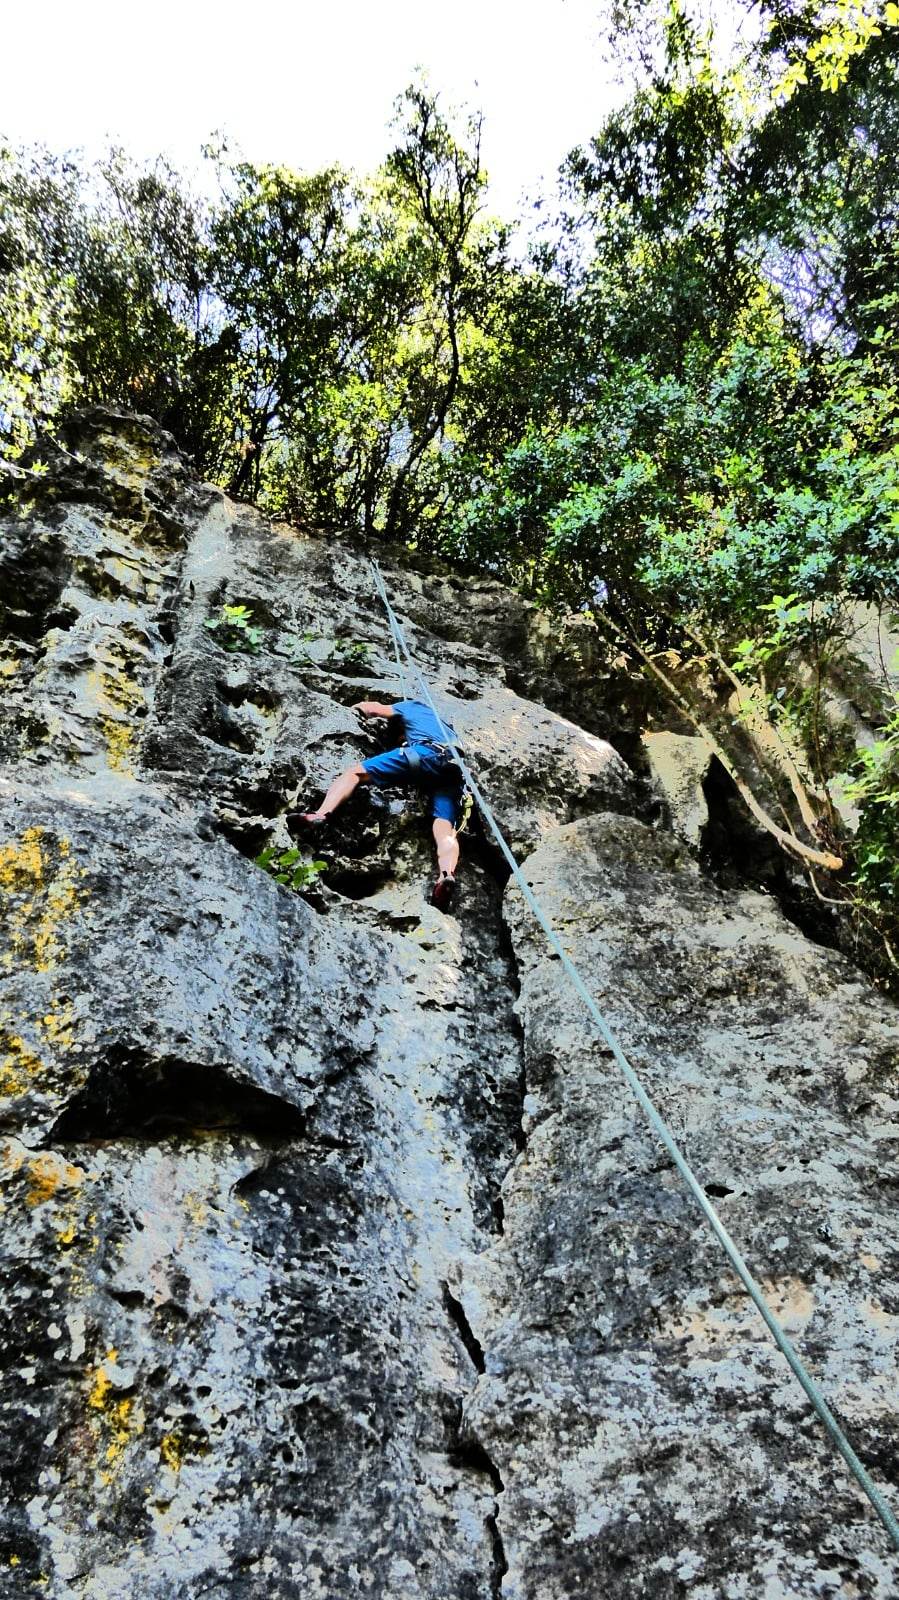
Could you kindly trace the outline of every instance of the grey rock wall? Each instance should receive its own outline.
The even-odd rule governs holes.
[[[354,798],[324,850],[329,870],[306,898],[278,885],[251,860],[265,844],[289,845],[284,813],[376,746],[350,704],[399,692],[387,632],[361,552],[273,524],[195,481],[168,439],[149,422],[96,411],[74,421],[44,480],[0,525],[0,734],[5,762],[0,788],[0,1085],[3,1266],[0,1598],[282,1600],[367,1595],[390,1600],[891,1596],[899,1585],[899,1562],[832,1454],[638,1117],[483,839],[468,839],[457,914],[444,918],[426,903],[431,871],[427,822],[416,798],[383,792]],[[546,707],[573,704],[575,678],[544,618],[498,586],[381,560],[407,633],[532,879],[879,1481],[897,1478],[896,1013],[842,960],[808,944],[762,896],[722,897],[673,838],[650,827],[645,792],[607,742]],[[227,651],[209,627],[223,604],[249,606],[262,633],[257,653]],[[590,730],[621,725],[620,685],[593,669],[584,695]]]

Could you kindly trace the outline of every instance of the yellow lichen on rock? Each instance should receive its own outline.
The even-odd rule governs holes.
[[[180,1472],[184,1456],[184,1442],[178,1434],[174,1432],[166,1433],[160,1442],[160,1454],[164,1463],[176,1474]]]
[[[86,678],[86,688],[96,710],[98,724],[106,745],[108,764],[111,770],[133,777],[131,755],[135,741],[134,718],[143,714],[146,708],[146,698],[142,689],[128,670],[117,642],[111,639],[100,653],[102,666],[89,672]]]
[[[195,1194],[189,1191],[184,1197],[185,1208],[196,1226],[201,1227],[205,1224],[208,1214],[207,1205]]]
[[[128,724],[109,717],[102,717],[99,722],[107,748],[107,758],[110,769],[130,777],[134,775],[130,757],[134,742],[133,731]]]
[[[7,947],[2,956],[2,964],[9,970],[15,962],[23,962],[39,972],[48,972],[56,966],[62,948],[59,935],[62,925],[69,920],[84,897],[77,883],[83,873],[71,858],[71,845],[66,837],[57,837],[42,827],[30,827],[17,839],[0,846],[0,890],[9,908],[7,923]]]
[[[71,1002],[63,1002],[56,1011],[49,1011],[38,1019],[38,1027],[51,1047],[60,1050],[68,1050],[74,1042],[73,1017],[73,1008]]]
[[[106,1485],[112,1481],[115,1469],[128,1446],[143,1430],[142,1414],[136,1412],[133,1397],[126,1395],[116,1399],[117,1390],[110,1373],[117,1363],[118,1350],[108,1349],[102,1363],[87,1373],[88,1385],[87,1406],[92,1413],[91,1426],[98,1448],[99,1459],[106,1465],[100,1470],[101,1481]]]
[[[25,1094],[35,1083],[45,1077],[53,1064],[59,1064],[60,1060],[74,1045],[73,1006],[67,1001],[39,1017],[15,1016],[7,1009],[0,1011],[0,1098],[12,1098]],[[75,1067],[74,1078],[79,1082],[83,1077],[83,1070],[78,1063]]]
[[[20,1035],[10,1032],[0,1022],[0,1097],[11,1098],[25,1093],[35,1077],[42,1073],[45,1065],[39,1054]]]

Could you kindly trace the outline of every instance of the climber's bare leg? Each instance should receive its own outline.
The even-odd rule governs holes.
[[[458,863],[460,850],[456,830],[451,822],[443,818],[435,818],[433,824],[433,835],[436,845],[438,866],[442,875],[443,873],[454,877]]]
[[[313,817],[325,817],[330,815],[354,793],[359,784],[368,781],[368,775],[360,762],[340,774],[331,784],[317,812],[306,814]]]

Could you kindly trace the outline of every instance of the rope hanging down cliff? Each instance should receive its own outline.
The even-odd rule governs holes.
[[[375,561],[370,562],[377,593],[385,609],[398,662],[402,651],[409,673],[420,684],[424,698],[444,732],[445,740],[531,911],[636,1098],[652,1130],[657,1135],[706,1220],[833,1443],[899,1550],[899,1522],[857,1455],[821,1392],[764,1296],[742,1256],[681,1151],[671,1131],[654,1104],[559,939],[539,901],[524,876],[474,776],[448,731],[432,698],[427,680],[414,661],[392,607],[380,569]]]

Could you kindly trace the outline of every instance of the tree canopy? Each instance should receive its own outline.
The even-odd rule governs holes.
[[[652,673],[666,655],[701,727],[688,666],[699,661],[786,742],[803,797],[796,828],[808,848],[849,863],[880,913],[899,897],[899,869],[888,864],[899,786],[895,707],[884,701],[879,747],[857,756],[825,733],[825,680],[857,606],[899,606],[899,444],[897,440],[899,204],[899,7],[893,0],[766,0],[751,9],[752,33],[723,59],[714,31],[697,23],[686,0],[609,0],[604,22],[633,88],[629,98],[564,165],[559,192],[532,213],[529,232],[488,214],[479,117],[450,114],[419,84],[399,102],[391,154],[375,174],[301,173],[231,157],[226,145],[206,153],[217,178],[203,198],[163,161],[141,168],[117,150],[90,170],[71,157],[0,147],[0,451],[10,462],[70,406],[98,400],[149,412],[171,430],[205,476],[278,515],[342,534],[401,542],[517,584],[546,604],[586,610]],[[846,843],[827,788],[839,764],[854,771],[864,819],[856,844]]]

